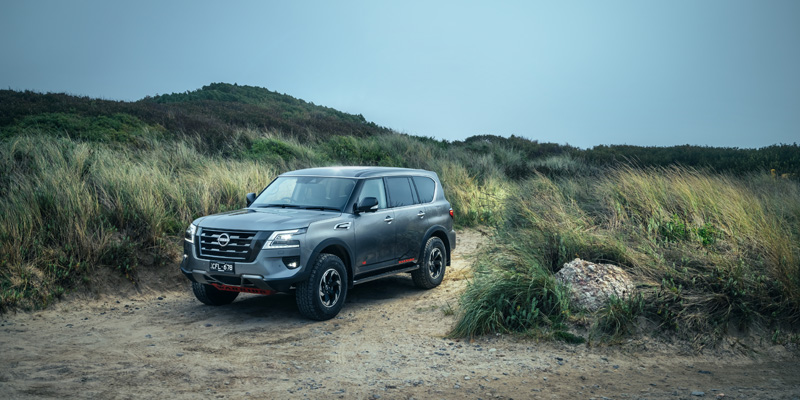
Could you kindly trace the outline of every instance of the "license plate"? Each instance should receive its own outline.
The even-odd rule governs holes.
[[[235,266],[233,262],[225,263],[227,262],[210,262],[210,271],[217,272],[229,273],[231,274],[235,273]]]

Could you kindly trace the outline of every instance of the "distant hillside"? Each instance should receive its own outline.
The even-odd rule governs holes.
[[[625,145],[608,146],[604,145],[597,146],[585,152],[587,162],[599,166],[617,165],[621,163],[630,163],[642,166],[658,166],[663,167],[678,165],[712,169],[719,172],[730,172],[738,174],[761,172],[768,172],[777,177],[800,179],[800,146],[793,144],[778,144],[755,149],[749,149],[685,145],[666,147],[645,147]]]
[[[236,129],[247,128],[278,131],[288,136],[305,139],[313,139],[334,135],[362,137],[391,132],[387,129],[366,121],[362,115],[353,115],[317,105],[263,88],[215,83],[194,91],[150,97],[134,102],[105,100],[54,93],[20,92],[0,89],[0,132],[6,137],[32,130],[56,132],[64,136],[99,141],[124,141],[145,126],[151,132],[198,135],[212,148],[226,141]]]
[[[135,102],[115,101],[53,93],[20,92],[0,89],[0,138],[13,137],[23,133],[40,133],[96,142],[132,142],[143,136],[161,139],[176,139],[188,136],[198,139],[204,153],[237,156],[243,151],[261,151],[265,145],[252,142],[251,136],[236,134],[243,129],[277,132],[284,137],[317,143],[325,142],[335,137],[364,138],[396,133],[390,129],[369,122],[361,115],[350,114],[258,87],[221,83],[213,83],[196,90],[148,97]],[[646,147],[623,145],[601,145],[585,150],[562,144],[544,143],[517,136],[476,135],[453,143],[418,137],[419,141],[453,150],[462,149],[479,157],[491,156],[509,178],[522,179],[537,174],[574,174],[580,169],[632,164],[644,167],[666,167],[677,165],[740,174],[771,171],[774,175],[794,179],[800,178],[800,147],[796,144],[778,144],[758,149],[746,149],[698,146]],[[368,157],[356,157],[362,161],[387,162],[393,156],[372,154]]]
[[[502,166],[507,176],[514,179],[529,177],[537,172],[548,174],[570,175],[585,171],[586,167],[599,168],[630,164],[642,167],[666,167],[677,166],[698,168],[740,175],[752,173],[768,172],[777,177],[800,179],[800,146],[796,144],[778,144],[756,149],[748,149],[684,145],[665,147],[648,147],[625,145],[601,145],[585,150],[566,145],[543,143],[525,138],[514,136],[507,138],[491,135],[477,135],[452,144],[458,147],[464,147],[478,155],[493,154],[497,164]],[[565,159],[580,160],[581,163],[565,163]]]
[[[315,105],[306,101],[258,87],[233,85],[222,83],[213,83],[191,92],[167,94],[141,100],[166,104],[173,103],[203,103],[207,101],[213,102],[240,103],[258,106],[261,110],[266,110],[271,114],[279,115],[282,119],[290,121],[300,121],[327,120],[341,123],[368,124],[362,115],[349,114],[327,107]],[[245,123],[251,123],[255,120],[246,120]]]

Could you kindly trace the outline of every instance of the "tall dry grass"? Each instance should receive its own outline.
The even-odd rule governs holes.
[[[155,135],[138,135],[132,143],[91,143],[33,133],[0,141],[0,215],[0,308],[44,306],[71,288],[85,283],[98,268],[112,268],[132,278],[142,263],[163,264],[166,269],[180,250],[181,234],[192,218],[244,206],[244,193],[260,190],[282,171],[324,165],[381,165],[420,168],[437,171],[455,211],[457,226],[494,225],[500,228],[496,244],[481,257],[463,301],[462,318],[454,333],[462,335],[517,329],[564,336],[563,323],[580,310],[569,310],[563,290],[552,277],[562,264],[576,257],[621,265],[646,285],[646,301],[633,304],[615,301],[600,318],[602,331],[626,332],[638,316],[646,316],[669,330],[714,336],[733,326],[797,324],[800,313],[800,249],[800,189],[797,182],[758,174],[736,177],[682,168],[646,169],[627,167],[599,170],[567,156],[525,161],[509,147],[480,153],[426,139],[397,134],[364,138],[341,136],[302,142],[275,131],[237,130],[226,148],[209,155],[200,136],[166,141]],[[539,164],[548,175],[522,169]],[[509,178],[509,174],[531,177],[520,182]]]
[[[505,224],[493,254],[502,253],[503,257],[482,258],[475,276],[462,300],[464,312],[455,332],[459,334],[485,333],[487,324],[475,324],[482,314],[507,316],[499,304],[487,312],[486,305],[476,293],[490,293],[498,284],[496,276],[531,274],[520,270],[519,265],[527,265],[551,276],[566,262],[576,257],[591,261],[618,264],[633,274],[643,286],[643,297],[630,304],[623,304],[618,300],[605,309],[600,321],[615,321],[613,332],[630,332],[618,322],[635,323],[635,315],[619,318],[620,310],[639,313],[655,321],[664,328],[689,335],[699,341],[717,337],[732,327],[767,326],[796,326],[800,319],[800,188],[797,182],[755,174],[743,177],[735,177],[682,168],[652,169],[620,167],[608,170],[599,177],[550,178],[539,175],[523,183],[507,199]],[[493,323],[492,330],[512,329],[508,324]],[[515,279],[503,279],[504,285]]]
[[[0,224],[0,309],[12,306],[34,307],[46,305],[95,269],[104,266],[115,268],[130,277],[142,257],[155,256],[157,262],[167,261],[180,245],[178,240],[186,224],[198,216],[244,206],[243,193],[259,190],[278,173],[272,167],[248,160],[229,160],[201,155],[188,142],[160,143],[145,150],[82,143],[39,136],[22,136],[2,143],[0,167],[7,171],[1,183]]]
[[[456,213],[456,222],[460,226],[501,222],[509,185],[492,160],[479,165],[463,164],[469,155],[462,151],[449,152],[444,148],[407,135],[389,135],[359,139],[343,136],[306,142],[272,131],[236,130],[228,144],[216,153],[209,154],[201,136],[187,136],[179,140],[166,140],[144,133],[125,143],[85,142],[35,131],[0,141],[0,167],[5,171],[0,180],[0,309],[11,307],[35,308],[47,305],[70,288],[85,283],[98,268],[112,268],[133,279],[141,263],[168,263],[180,249],[180,238],[187,224],[197,216],[243,207],[245,193],[260,190],[278,174],[287,170],[326,165],[385,165],[428,169],[438,172]]]

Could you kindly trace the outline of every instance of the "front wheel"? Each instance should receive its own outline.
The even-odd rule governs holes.
[[[308,318],[316,320],[327,320],[336,316],[342,308],[346,298],[348,282],[346,269],[341,259],[333,254],[320,254],[313,266],[308,280],[298,284],[295,295],[299,311]]]
[[[192,287],[195,297],[204,304],[216,306],[229,304],[235,300],[239,293],[237,292],[219,290],[213,286],[196,282],[192,282]]]
[[[429,239],[426,244],[421,262],[420,268],[411,273],[412,279],[416,286],[425,289],[430,289],[439,285],[442,281],[445,273],[446,263],[446,251],[445,246],[441,239],[434,236]]]

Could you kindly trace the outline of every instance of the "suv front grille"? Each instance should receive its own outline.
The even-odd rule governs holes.
[[[201,228],[200,232],[198,236],[199,241],[198,252],[200,257],[213,260],[226,261],[244,261],[251,262],[257,253],[255,249],[257,242],[261,242],[257,238],[259,232],[253,231],[224,230],[205,228]],[[227,234],[229,238],[229,242],[224,246],[219,243],[219,239],[222,234]]]

